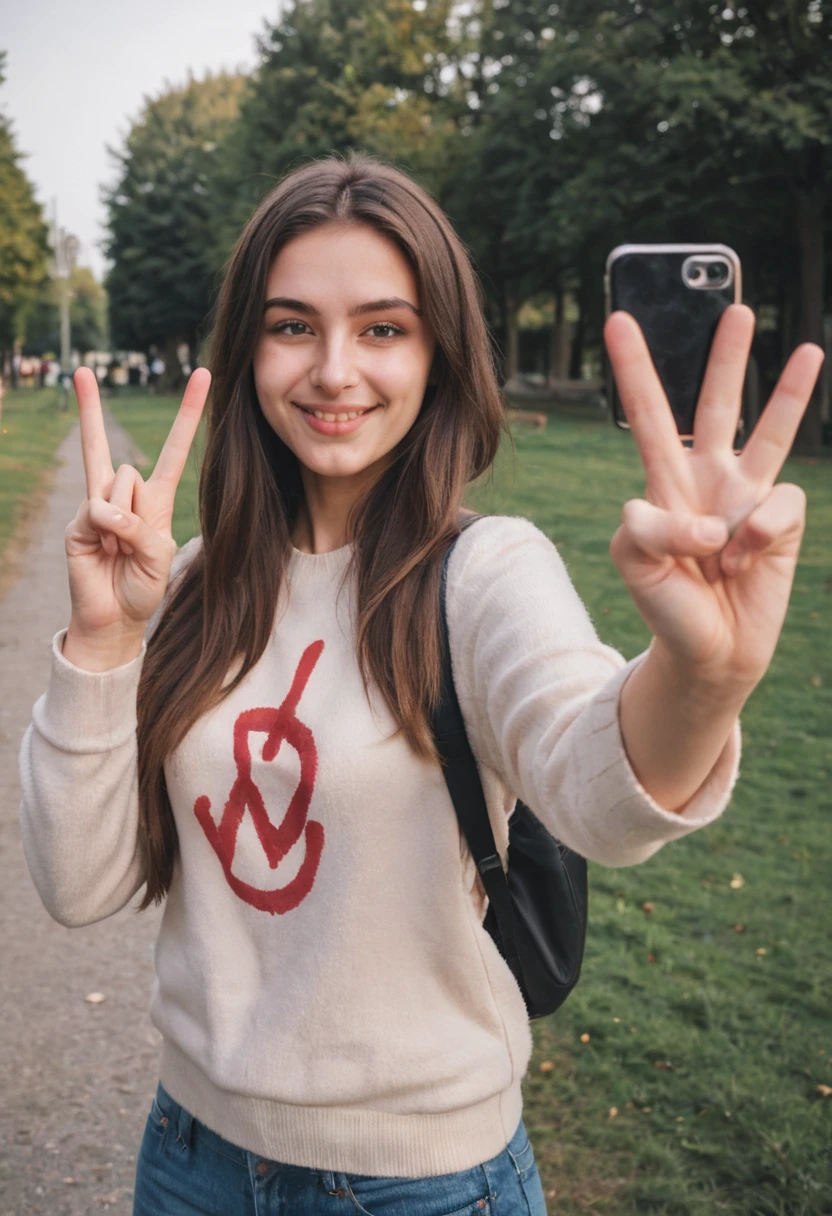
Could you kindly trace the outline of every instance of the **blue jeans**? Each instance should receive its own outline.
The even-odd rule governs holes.
[[[270,1161],[230,1143],[192,1117],[159,1086],[150,1112],[138,1157],[133,1216],[546,1216],[545,1200],[532,1149],[522,1120],[507,1147],[493,1158],[471,1169],[428,1178],[389,1178],[325,1171]]]

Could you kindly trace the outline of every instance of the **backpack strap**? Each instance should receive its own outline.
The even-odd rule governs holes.
[[[447,573],[450,556],[459,536],[447,547],[442,568],[440,602],[442,673],[441,696],[432,716],[432,727],[446,782],[460,825],[467,841],[496,918],[504,956],[516,977],[523,974],[515,943],[514,917],[507,877],[497,850],[476,762],[469,743],[453,680],[446,611]],[[460,533],[484,515],[473,515],[460,523]]]

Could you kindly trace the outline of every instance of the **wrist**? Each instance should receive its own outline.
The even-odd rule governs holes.
[[[722,665],[712,667],[688,662],[671,652],[660,639],[654,637],[645,660],[663,684],[680,691],[692,708],[700,708],[704,713],[732,714],[737,716],[759,681],[733,674]]]
[[[61,647],[63,656],[73,665],[90,672],[105,672],[126,665],[139,655],[143,644],[145,628],[127,629],[120,627],[112,631],[101,630],[90,636],[85,634],[70,622]]]

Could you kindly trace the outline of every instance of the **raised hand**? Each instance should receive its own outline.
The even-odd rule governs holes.
[[[732,449],[740,412],[743,380],[754,328],[754,313],[744,305],[732,305],[724,312],[714,340],[696,412],[692,450],[682,446],[672,414],[637,321],[624,311],[612,314],[605,325],[605,339],[624,408],[646,472],[645,498],[627,501],[609,551],[657,645],[678,669],[714,687],[750,691],[768,668],[785,618],[805,522],[805,493],[796,484],[774,483],[787,457],[824,358],[820,347],[807,343],[794,350],[757,425],[738,456]]]
[[[206,369],[198,369],[191,375],[180,407],[151,476],[146,482],[132,465],[121,465],[115,474],[105,431],[96,377],[89,368],[80,368],[75,374],[87,495],[65,533],[72,612],[63,652],[74,662],[78,654],[101,654],[107,667],[106,655],[115,656],[130,649],[137,654],[147,624],[164,595],[176,546],[171,533],[175,493],[204,408],[211,377]]]

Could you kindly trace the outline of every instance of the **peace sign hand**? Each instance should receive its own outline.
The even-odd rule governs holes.
[[[132,653],[138,653],[146,625],[163,599],[176,546],[171,533],[175,493],[204,408],[211,378],[206,369],[197,369],[190,378],[180,407],[150,478],[145,482],[136,469],[125,463],[115,474],[104,425],[96,377],[89,368],[80,368],[75,374],[87,495],[65,533],[72,613],[63,651],[74,662],[76,654],[100,655],[107,667],[106,655],[115,656],[132,645]]]
[[[624,408],[647,474],[645,498],[627,502],[609,550],[662,656],[699,685],[749,694],[769,665],[785,618],[805,522],[805,495],[800,487],[789,483],[774,484],[791,447],[824,357],[820,347],[807,343],[794,350],[757,425],[738,456],[732,447],[740,412],[743,380],[754,328],[754,314],[745,305],[731,305],[722,316],[713,343],[695,416],[693,449],[682,447],[671,411],[638,324],[629,313],[611,314],[603,331]]]

